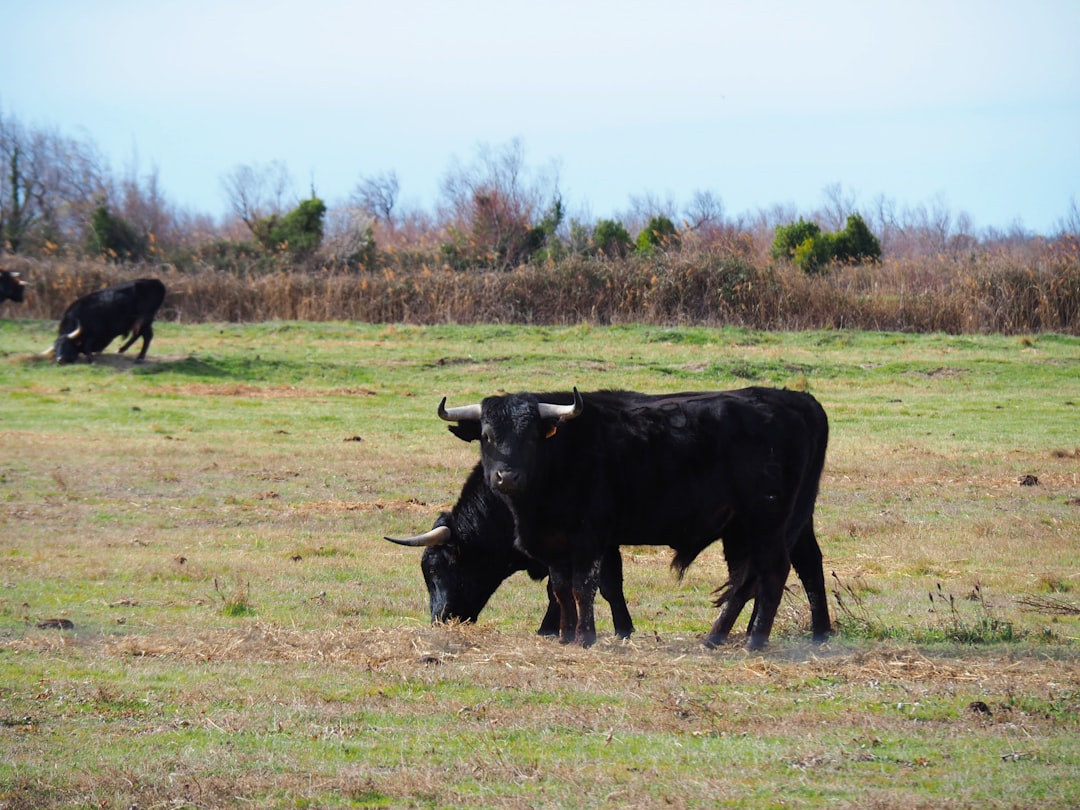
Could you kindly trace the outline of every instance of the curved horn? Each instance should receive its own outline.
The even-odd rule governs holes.
[[[55,356],[56,353],[55,344],[42,352],[41,351],[41,356],[48,356],[50,357]]]
[[[81,323],[77,322],[77,326],[75,330],[65,336],[72,340],[76,338],[81,334],[82,328]]]
[[[481,415],[481,406],[477,404],[465,406],[461,406],[448,409],[445,407],[446,397],[443,398],[438,407],[438,413],[439,417],[446,421],[476,421],[480,419]]]
[[[425,533],[409,538],[402,539],[385,536],[384,539],[400,545],[412,547],[427,547],[443,545],[449,541],[451,534],[450,528],[446,526],[438,526]]]
[[[574,401],[571,405],[558,405],[547,403],[539,403],[539,410],[540,416],[545,419],[556,418],[565,421],[577,417],[582,411],[584,403],[582,398],[576,387],[573,389]]]

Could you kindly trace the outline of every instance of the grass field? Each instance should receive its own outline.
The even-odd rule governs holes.
[[[50,345],[54,323],[0,320],[0,808],[429,807],[1076,807],[1080,797],[1080,338],[916,335],[830,331],[797,334],[659,327],[414,327],[352,323],[160,324],[145,365],[108,353],[92,365],[57,367],[34,354]],[[614,640],[605,606],[598,608],[599,643],[589,651],[534,636],[545,602],[543,587],[519,574],[504,584],[474,626],[430,626],[417,553],[380,539],[424,530],[454,499],[478,451],[449,435],[434,413],[443,394],[455,405],[501,390],[623,387],[652,392],[740,387],[751,383],[795,387],[813,392],[831,416],[831,443],[816,517],[838,635],[822,648],[810,645],[805,600],[794,577],[767,651],[749,655],[738,633],[723,650],[705,651],[698,642],[715,617],[710,593],[727,576],[719,547],[706,551],[680,583],[663,548],[624,548],[627,599],[638,631],[629,642]]]

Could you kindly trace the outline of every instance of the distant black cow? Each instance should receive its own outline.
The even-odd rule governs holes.
[[[681,574],[712,541],[722,540],[730,577],[716,603],[723,608],[704,643],[723,644],[746,602],[754,598],[747,645],[758,649],[767,643],[790,568],[794,566],[807,592],[815,641],[825,640],[831,631],[820,551],[813,527],[813,513],[827,445],[828,423],[822,406],[809,394],[765,388],[751,388],[738,391],[689,393],[628,402],[626,392],[574,393],[572,403],[555,403],[527,394],[485,398],[480,404],[448,409],[440,402],[439,416],[457,423],[449,429],[463,441],[481,441],[481,462],[488,485],[505,499],[514,517],[518,549],[548,564],[552,587],[561,607],[561,639],[591,645],[596,638],[593,607],[600,561],[607,550],[622,544],[670,544],[676,551],[672,564]]]
[[[431,622],[457,620],[475,622],[480,612],[500,584],[515,572],[524,570],[537,582],[548,575],[547,566],[527,556],[514,547],[514,522],[511,512],[501,497],[490,489],[485,482],[482,466],[478,463],[468,478],[453,509],[439,515],[430,531],[408,539],[385,538],[401,545],[425,548],[421,561],[422,570],[429,593]],[[599,591],[610,604],[616,635],[627,639],[633,631],[633,624],[623,595],[622,562],[618,547],[607,549],[600,564]],[[549,582],[548,589],[548,608],[538,631],[539,635],[558,635],[560,627],[560,612]]]
[[[59,332],[52,351],[59,363],[74,362],[80,354],[85,354],[88,362],[93,362],[93,354],[103,351],[118,336],[131,337],[120,347],[119,352],[125,352],[138,338],[142,338],[142,345],[136,363],[144,359],[153,336],[153,321],[166,293],[165,287],[161,281],[147,278],[119,284],[92,293],[77,300],[68,307],[60,321]]]
[[[0,304],[5,300],[9,300],[18,303],[24,300],[26,282],[22,281],[18,272],[5,270],[0,270]]]

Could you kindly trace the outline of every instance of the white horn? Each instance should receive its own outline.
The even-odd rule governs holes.
[[[481,405],[477,404],[452,408],[448,409],[445,407],[446,397],[443,398],[438,407],[438,414],[444,421],[478,421],[481,417]]]
[[[385,536],[384,539],[400,545],[412,547],[429,547],[443,545],[449,541],[451,534],[449,527],[445,526],[439,526],[427,532],[410,538],[406,538],[402,539]]]
[[[542,418],[546,419],[557,418],[562,421],[566,421],[574,418],[580,415],[584,405],[583,400],[576,387],[573,389],[574,401],[571,405],[559,405],[548,403],[539,403],[539,413]]]
[[[81,323],[79,323],[74,331],[65,336],[72,340],[80,336],[82,330]]]

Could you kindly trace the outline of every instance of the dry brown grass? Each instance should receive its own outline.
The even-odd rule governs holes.
[[[727,253],[698,248],[615,261],[577,257],[549,266],[525,266],[509,272],[454,272],[436,263],[398,266],[390,262],[376,270],[352,273],[337,270],[236,273],[206,269],[182,274],[170,266],[120,267],[100,263],[8,258],[7,262],[29,281],[27,300],[19,309],[8,303],[7,317],[57,318],[74,298],[118,280],[149,274],[163,278],[170,292],[161,318],[183,322],[243,322],[282,320],[436,323],[597,324],[630,323],[733,325],[770,329],[846,328],[914,332],[977,333],[1080,333],[1080,247],[1064,241],[1012,253],[1004,252],[885,261],[881,265],[842,267],[820,276],[807,276],[793,267],[756,264],[740,252]]]
[[[94,774],[71,774],[58,797],[29,781],[0,793],[6,809],[114,798],[142,806],[215,807],[240,801],[258,807],[315,803],[330,795],[364,805],[529,807],[544,804],[583,806],[676,807],[777,804],[785,794],[799,806],[816,806],[813,795],[823,788],[831,807],[928,807],[918,784],[942,784],[932,803],[939,807],[1003,807],[1026,803],[1022,792],[989,797],[952,772],[963,758],[969,768],[1067,769],[1052,741],[1076,726],[1080,673],[1075,664],[1044,657],[1015,659],[1002,652],[957,658],[931,657],[911,647],[795,649],[789,643],[763,657],[734,648],[719,653],[705,651],[694,641],[643,637],[627,642],[604,639],[592,651],[477,626],[295,630],[256,621],[244,627],[85,640],[54,632],[7,643],[7,654],[95,658],[129,670],[127,686],[45,680],[29,687],[40,706],[81,705],[107,716],[120,707],[128,716],[110,720],[147,741],[174,736],[208,740],[207,756],[229,765],[214,769],[176,752],[162,762],[109,764]],[[266,752],[297,742],[312,752],[355,748],[373,753],[330,767],[313,763],[309,774],[264,766]],[[167,713],[129,708],[141,682],[165,672],[183,673],[184,690],[154,698],[172,704]],[[44,730],[35,707],[19,723],[4,730],[22,756]],[[523,751],[573,737],[576,749],[556,754],[558,772]],[[682,784],[651,785],[668,760],[683,761]],[[669,741],[670,755],[635,750],[646,738]],[[400,734],[409,744],[397,754],[378,753],[384,745]],[[727,756],[759,763],[746,771],[727,768]],[[1039,806],[1062,807],[1061,799],[1043,794]],[[435,751],[461,745],[449,761]],[[250,675],[276,672],[265,684]]]

